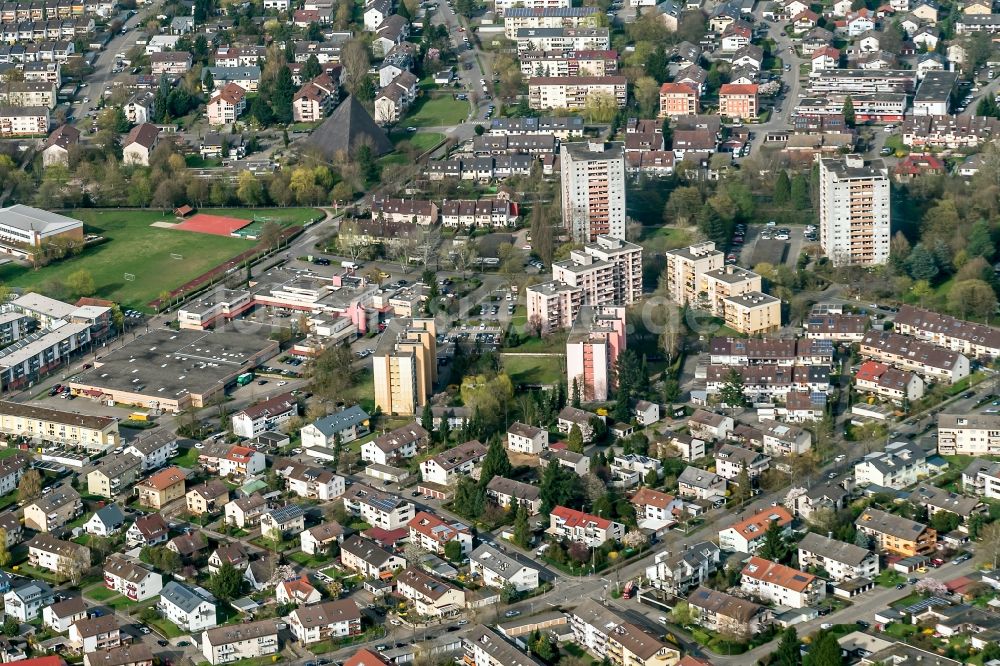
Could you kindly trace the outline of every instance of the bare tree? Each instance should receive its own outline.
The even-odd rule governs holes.
[[[345,72],[345,86],[351,94],[356,94],[366,83],[370,64],[369,53],[363,41],[359,39],[354,39],[347,41],[341,52],[340,60]]]

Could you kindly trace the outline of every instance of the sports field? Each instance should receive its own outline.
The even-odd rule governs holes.
[[[86,250],[77,257],[57,262],[37,270],[11,263],[0,266],[0,281],[14,287],[28,288],[57,296],[59,285],[71,274],[83,268],[94,278],[97,297],[110,299],[132,308],[148,311],[147,303],[155,299],[162,291],[176,288],[255,245],[256,241],[150,226],[155,222],[177,222],[173,216],[156,211],[133,211],[113,209],[82,209],[67,213],[85,222],[85,232],[105,236],[107,242]],[[247,219],[268,219],[285,226],[300,224],[322,215],[321,211],[310,208],[282,209],[212,209],[210,214]],[[134,275],[134,280],[126,280],[126,274]]]

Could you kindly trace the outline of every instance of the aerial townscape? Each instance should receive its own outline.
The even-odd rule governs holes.
[[[0,662],[36,666],[960,666],[1000,666],[1000,66],[1000,6],[988,0],[463,0],[0,0]]]

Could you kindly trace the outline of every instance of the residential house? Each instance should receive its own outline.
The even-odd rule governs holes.
[[[280,648],[278,630],[282,623],[273,619],[266,619],[253,622],[246,622],[214,628],[204,632],[201,638],[202,653],[209,664],[216,665],[237,661],[259,659],[269,656],[274,659]]]
[[[370,416],[358,406],[353,406],[320,419],[301,429],[302,446],[307,448],[314,447],[324,447],[331,448],[338,437],[342,444],[353,441],[368,434],[369,428]]]
[[[207,567],[210,574],[215,575],[225,565],[229,565],[241,571],[245,570],[249,564],[250,560],[250,555],[245,546],[239,540],[231,543],[219,545],[216,549],[209,557],[207,563]]]
[[[399,595],[411,602],[419,615],[427,617],[443,617],[457,615],[465,606],[465,592],[461,589],[420,569],[410,567],[401,571],[395,579],[396,591]]]
[[[765,419],[760,423],[763,436],[763,450],[766,455],[784,457],[803,454],[811,448],[813,438],[809,432],[798,426]]]
[[[123,164],[131,165],[149,166],[149,158],[158,142],[159,129],[155,125],[148,123],[144,123],[133,128],[129,133],[123,143]]]
[[[406,560],[382,548],[375,543],[354,534],[342,543],[340,551],[340,560],[342,565],[349,570],[357,572],[366,578],[391,578],[394,572],[406,566]]]
[[[547,532],[561,539],[583,543],[589,547],[598,547],[609,541],[620,541],[626,531],[623,524],[619,523],[580,511],[557,505],[550,514],[550,525]]]
[[[397,429],[377,437],[373,440],[362,445],[361,454],[362,459],[366,461],[386,465],[401,459],[413,458],[421,448],[426,447],[429,437],[429,433],[419,425],[415,423]]]
[[[232,415],[231,420],[233,433],[240,437],[251,439],[267,431],[275,429],[292,418],[299,414],[297,399],[289,393],[283,393],[246,408]]]
[[[346,489],[346,483],[345,478],[324,468],[299,465],[295,464],[278,472],[284,476],[287,484],[288,491],[306,499],[333,500],[343,495]]]
[[[126,644],[85,654],[83,662],[84,666],[154,666],[154,657],[151,649],[145,643],[136,643],[134,644]]]
[[[731,636],[750,637],[767,629],[771,621],[770,612],[759,604],[704,587],[700,587],[688,596],[688,602],[694,622],[709,630],[723,633]]]
[[[43,625],[56,633],[66,633],[74,623],[87,617],[87,608],[86,604],[81,596],[75,596],[42,608]]]
[[[220,476],[249,478],[265,471],[265,457],[262,452],[250,447],[238,445],[232,445],[223,456],[218,459],[218,472]]]
[[[300,533],[304,528],[305,511],[300,505],[290,504],[282,507],[264,512],[261,516],[260,521],[261,534],[269,536],[277,533],[283,535]]]
[[[82,571],[90,567],[90,550],[84,546],[68,541],[58,539],[47,533],[39,533],[27,542],[28,556],[28,561],[31,566],[62,575],[66,572],[73,571]]]
[[[722,445],[715,454],[716,468],[716,473],[726,479],[734,482],[743,470],[747,472],[749,481],[757,478],[769,468],[770,457],[762,453],[727,443]]]
[[[885,450],[868,454],[854,466],[854,474],[856,482],[859,486],[873,485],[889,488],[902,489],[929,475],[929,468],[927,462],[927,455],[919,445],[912,442],[901,441],[888,444]]]
[[[15,587],[3,595],[5,613],[14,617],[21,622],[29,622],[38,617],[43,608],[51,605],[54,598],[54,592],[48,584],[39,580],[29,580],[26,584]]]
[[[343,496],[344,506],[348,511],[360,516],[367,524],[387,530],[399,529],[406,527],[414,516],[415,512],[413,504],[393,495],[379,491],[371,487],[360,484],[354,484]]]
[[[681,654],[677,648],[664,642],[649,632],[636,625],[629,622],[622,622],[609,631],[606,645],[607,651],[607,658],[613,666],[674,666],[679,662]]]
[[[206,112],[209,125],[218,126],[234,123],[246,109],[246,91],[235,83],[227,83],[221,90],[210,99],[207,105]]]
[[[938,415],[938,452],[943,455],[997,455],[1000,451],[1000,415],[996,414],[943,413]]]
[[[862,578],[874,579],[879,571],[879,557],[874,553],[866,548],[810,532],[797,545],[799,566],[805,568],[815,567],[824,570],[832,582],[844,582]]]
[[[925,555],[935,552],[937,537],[935,530],[923,524],[873,508],[867,508],[855,522],[857,529],[872,538],[877,549],[903,556]]]
[[[177,436],[168,430],[156,430],[149,432],[144,432],[132,440],[125,448],[123,453],[135,456],[140,459],[140,469],[144,472],[159,468],[165,465],[170,458],[177,454],[178,450],[177,443]]]
[[[81,654],[121,646],[121,635],[117,616],[112,614],[80,619],[71,626],[68,635],[70,648]]]
[[[241,529],[247,529],[259,524],[261,515],[267,510],[267,502],[258,492],[253,494],[230,501],[224,507],[227,524],[236,526]]]
[[[729,527],[719,531],[719,545],[722,550],[754,554],[763,542],[766,532],[774,522],[786,534],[791,532],[792,515],[783,506],[778,506],[763,510],[733,524]]]
[[[109,499],[119,496],[123,493],[129,493],[141,470],[141,458],[126,452],[106,456],[99,461],[93,470],[87,474],[88,493]]]
[[[541,505],[540,490],[538,486],[516,481],[500,476],[493,476],[487,484],[486,493],[489,499],[503,508],[508,509],[519,504],[527,508],[529,515],[534,515],[540,512]]]
[[[446,545],[452,541],[457,541],[461,546],[461,552],[464,557],[472,550],[472,533],[468,526],[458,522],[448,523],[434,515],[420,510],[408,524],[410,543],[416,544],[424,550],[432,553],[441,554],[446,553]]]
[[[558,464],[581,476],[589,472],[590,466],[590,459],[588,456],[564,449],[550,449],[543,452],[539,457],[540,462],[544,464]]]
[[[976,458],[962,471],[962,491],[988,499],[1000,499],[1000,463],[988,460]]]
[[[291,633],[303,646],[317,643],[325,640],[340,639],[362,634],[361,612],[355,602],[349,598],[297,608],[288,617],[288,622]]]
[[[318,603],[322,600],[322,595],[316,588],[312,586],[305,574],[298,577],[284,580],[280,582],[276,587],[276,599],[279,604],[290,604],[298,606],[305,606]]]
[[[986,505],[978,498],[964,496],[935,486],[921,485],[911,493],[908,498],[909,502],[925,509],[929,519],[940,512],[947,512],[957,515],[965,524],[973,515],[982,515],[987,509]]]
[[[855,376],[855,385],[860,390],[869,392],[897,403],[919,400],[924,394],[924,382],[916,373],[891,367],[885,364],[870,360],[863,362]]]
[[[153,546],[168,541],[168,526],[163,517],[158,512],[137,518],[127,531],[126,536],[126,547],[131,548]]]
[[[159,595],[163,586],[161,573],[149,570],[139,563],[121,554],[113,553],[105,560],[103,570],[104,581],[107,588],[112,590],[132,601],[139,602]]]
[[[704,410],[698,409],[688,419],[689,430],[692,436],[712,440],[722,440],[727,438],[735,425],[733,418]]]
[[[566,406],[560,411],[557,421],[557,426],[560,432],[568,434],[574,425],[580,429],[585,444],[593,440],[594,432],[591,423],[591,419],[602,419],[602,417],[590,412],[570,406]]]
[[[201,531],[193,531],[175,537],[167,542],[166,548],[180,555],[183,561],[188,562],[192,562],[199,559],[207,548],[209,544]]]
[[[678,492],[681,497],[693,498],[701,500],[724,497],[727,485],[726,479],[712,472],[688,465],[678,478]]]
[[[89,520],[84,525],[84,530],[89,534],[97,536],[109,536],[118,532],[125,525],[125,515],[117,504],[111,503],[97,510]]]
[[[46,168],[57,165],[69,167],[69,152],[72,147],[79,145],[80,131],[72,125],[64,124],[59,127],[50,134],[42,150],[43,166]]]
[[[196,516],[208,515],[222,510],[229,500],[229,487],[220,480],[209,480],[190,489],[185,495],[188,512]]]
[[[83,504],[81,496],[68,483],[54,487],[52,491],[29,504],[23,508],[24,527],[41,532],[49,532],[63,526],[83,513]]]
[[[344,529],[337,521],[331,521],[309,528],[301,533],[300,538],[301,550],[305,553],[312,555],[321,555],[328,554],[343,541]]]
[[[655,532],[665,527],[669,527],[677,522],[679,516],[684,510],[683,502],[671,495],[644,486],[636,492],[630,500],[635,508],[637,521],[640,529],[650,529]]]
[[[514,422],[507,430],[507,448],[514,452],[532,455],[536,455],[548,448],[548,431],[544,429],[518,422]]]
[[[450,485],[456,482],[459,476],[476,476],[475,469],[485,458],[488,448],[476,439],[461,444],[421,462],[420,467],[422,481],[442,485]]]
[[[179,467],[173,466],[159,471],[155,473],[135,486],[136,494],[139,498],[139,505],[159,510],[171,502],[185,496],[185,471]]]
[[[786,496],[785,504],[794,510],[795,515],[808,520],[814,511],[818,509],[828,509],[835,512],[846,507],[849,499],[849,493],[842,485],[826,482],[811,486],[809,490],[801,487],[793,487]]]
[[[485,586],[500,589],[510,584],[518,592],[529,592],[537,589],[539,584],[539,573],[537,569],[512,558],[488,544],[482,544],[469,554],[470,562],[470,571],[473,576],[479,576]]]
[[[646,570],[646,576],[650,581],[651,585],[668,593],[680,597],[685,597],[690,590],[703,584],[719,567],[721,553],[719,547],[711,541],[703,541],[691,545],[678,552],[664,550],[656,553],[653,562]]]
[[[763,600],[776,606],[792,608],[803,608],[819,601],[826,596],[826,585],[825,581],[811,574],[762,558],[754,556],[749,559],[741,573],[741,589],[755,598]]]
[[[196,591],[184,584],[171,580],[163,586],[156,608],[168,619],[184,631],[195,632],[211,628],[217,625],[215,604],[200,596]]]

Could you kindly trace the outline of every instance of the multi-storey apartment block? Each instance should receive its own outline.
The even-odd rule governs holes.
[[[434,319],[419,319],[405,320],[393,319],[382,335],[373,356],[375,395],[375,403],[385,414],[413,415],[422,407],[431,393],[437,376],[436,327]]]
[[[938,452],[943,455],[1000,455],[1000,414],[964,414],[944,413],[938,415]]]
[[[888,170],[881,160],[866,161],[859,155],[850,155],[843,158],[825,158],[820,160],[820,239],[823,250],[835,265],[880,265],[888,262],[890,234],[890,188]]]
[[[583,143],[563,143],[560,148],[562,186],[561,191],[564,226],[576,242],[595,242],[599,236],[605,235],[620,240],[624,240],[626,211],[624,143],[618,142],[607,142],[590,141]]]

